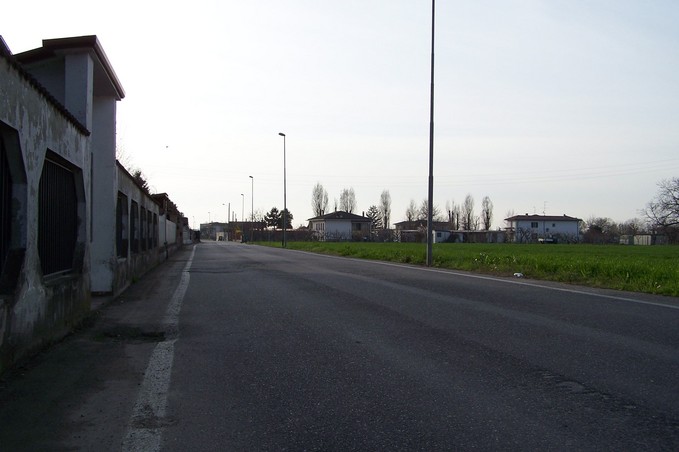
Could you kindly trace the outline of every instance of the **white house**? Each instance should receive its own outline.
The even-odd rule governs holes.
[[[580,240],[580,227],[581,219],[565,215],[561,216],[530,215],[526,214],[513,216],[504,220],[508,223],[508,230],[514,237],[513,241],[519,243],[525,243],[549,241],[564,242],[576,242]]]
[[[352,213],[341,211],[336,211],[331,213],[309,219],[309,228],[317,239],[323,241],[339,241],[362,240],[370,236],[371,219],[367,217],[356,215]]]

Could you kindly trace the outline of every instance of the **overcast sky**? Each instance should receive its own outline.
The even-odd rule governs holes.
[[[127,94],[118,105],[118,145],[130,164],[144,172],[154,192],[167,192],[194,227],[206,221],[226,221],[228,204],[239,219],[250,216],[253,175],[255,212],[283,207],[283,140],[279,132],[287,134],[287,204],[297,226],[312,216],[311,193],[318,181],[328,190],[331,210],[343,187],[355,189],[359,214],[378,204],[382,190],[389,190],[392,200],[392,222],[402,221],[411,198],[419,205],[426,198],[428,179],[431,1],[404,0],[116,1],[5,1],[0,18],[0,32],[14,54],[41,46],[41,39],[97,34]],[[506,213],[609,217],[620,222],[639,216],[639,211],[656,193],[659,180],[679,176],[679,2],[672,0],[477,0],[437,1],[436,24],[434,203],[442,210],[472,194],[479,212],[484,195],[494,203],[494,228],[502,227]]]

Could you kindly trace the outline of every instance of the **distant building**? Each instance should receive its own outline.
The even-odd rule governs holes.
[[[312,232],[314,239],[322,241],[337,241],[364,240],[369,238],[372,220],[368,217],[356,215],[352,213],[341,211],[337,211],[309,219],[309,227]]]
[[[504,220],[509,224],[507,231],[513,242],[519,243],[560,242],[579,242],[581,238],[580,235],[580,227],[581,219],[565,215],[561,216],[530,215],[529,214],[512,216]]]
[[[649,234],[638,234],[636,235],[622,235],[620,238],[620,244],[625,245],[643,245],[647,246],[652,245],[667,245],[668,243],[667,236],[663,235]]]

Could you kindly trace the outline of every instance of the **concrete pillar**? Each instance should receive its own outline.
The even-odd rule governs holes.
[[[80,53],[78,54],[69,54],[65,56],[65,78],[64,105],[68,111],[72,113],[88,130],[92,130],[93,80],[93,61],[88,53]]]

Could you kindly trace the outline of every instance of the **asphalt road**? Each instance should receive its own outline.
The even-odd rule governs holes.
[[[597,290],[516,279],[502,279],[442,270],[338,258],[239,244],[205,243],[177,255],[100,313],[91,325],[0,381],[0,450],[342,450],[679,450],[679,299]]]

